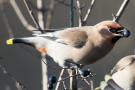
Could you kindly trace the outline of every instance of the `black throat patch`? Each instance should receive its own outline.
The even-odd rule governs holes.
[[[122,36],[116,36],[112,39],[112,43],[116,43],[121,37]]]

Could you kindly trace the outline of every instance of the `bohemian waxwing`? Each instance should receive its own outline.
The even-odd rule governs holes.
[[[130,55],[128,56],[127,56],[121,59],[115,66],[111,72],[112,78],[117,84],[125,90],[135,90],[135,68],[134,70],[135,66],[135,55]]]
[[[115,82],[110,75],[105,75],[105,81],[101,81],[100,84],[100,86],[94,89],[97,90],[125,90],[123,89],[117,84]]]
[[[69,28],[63,30],[57,31],[56,31],[44,34],[37,35],[34,37],[15,38],[7,40],[7,44],[11,44],[22,43],[28,45],[29,45],[35,48],[40,52],[46,53],[49,56],[62,67],[67,68],[75,66],[78,64],[87,65],[91,64],[97,61],[105,56],[110,52],[117,41],[122,37],[126,37],[130,36],[130,31],[124,28],[123,26],[116,22],[112,21],[103,21],[93,26],[88,26]]]

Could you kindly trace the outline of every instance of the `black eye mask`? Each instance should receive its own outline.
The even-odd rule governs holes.
[[[109,26],[108,27],[108,31],[115,34],[117,36],[123,37],[127,37],[130,36],[130,31],[126,29],[123,27],[115,29]]]

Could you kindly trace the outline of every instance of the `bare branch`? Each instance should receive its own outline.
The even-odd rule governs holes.
[[[80,1],[78,0],[74,0],[75,4],[77,9],[76,9],[78,14],[79,20],[79,27],[83,26],[82,25],[82,18],[80,6]]]
[[[39,11],[37,11],[38,20],[39,24],[40,25],[42,29],[44,29],[45,25],[45,11],[41,10]],[[45,8],[44,1],[45,0],[37,0],[37,5],[38,9],[44,9]],[[42,31],[43,31],[44,30],[42,30]]]
[[[51,25],[52,18],[54,9],[54,2],[56,1],[52,0],[51,0],[50,4],[50,8],[47,19],[46,25],[46,29],[49,29]]]
[[[69,7],[70,5],[69,4],[64,2],[61,0],[54,0],[64,5]],[[83,9],[86,5],[87,4],[83,4],[80,8],[81,9]],[[74,9],[78,9],[74,6],[73,7]]]
[[[41,31],[41,33],[44,33],[44,31],[42,31],[42,29],[39,24],[33,12],[28,3],[28,0],[23,0],[25,4],[30,15],[37,28],[37,29]]]
[[[90,80],[91,88],[91,90],[94,90],[93,80]]]
[[[48,64],[47,60],[45,58],[45,54],[43,53],[41,53],[41,61],[42,61],[44,62],[41,62],[42,70],[42,88],[43,90],[47,90],[48,78],[48,68],[45,64],[44,66],[44,63]],[[40,25],[42,28],[43,29],[44,29],[45,25],[45,11],[44,11],[41,9],[45,9],[45,7],[44,3],[45,5],[44,0],[37,0],[37,8],[40,9],[42,10],[39,11],[37,11],[38,21]],[[42,30],[42,31],[43,31],[44,30]]]
[[[124,0],[124,1],[116,15],[114,19],[113,17],[113,21],[118,22],[118,21],[120,18],[125,9],[128,4],[130,0]]]
[[[0,67],[3,71],[3,73],[8,75],[9,77],[19,85],[26,90],[28,90],[24,85],[19,82],[9,73],[0,65]]]
[[[31,25],[29,25],[27,21],[24,17],[16,2],[14,1],[16,0],[9,0],[11,4],[11,5],[15,11],[15,12],[23,25],[27,30],[32,31],[30,30],[35,30],[36,28]]]
[[[68,69],[68,71],[70,79],[70,90],[77,90],[77,83],[76,76],[78,76],[78,74],[76,74],[76,71],[71,69]],[[65,79],[66,79],[66,78],[65,77]]]
[[[63,81],[64,90],[66,90],[65,82]]]
[[[40,9],[30,0],[28,2],[33,9],[40,11],[42,9]]]
[[[9,35],[11,39],[12,38],[14,37],[14,36],[11,28],[6,14],[5,11],[5,9],[3,5],[3,0],[0,0],[0,11],[1,9],[3,19],[6,27]]]
[[[83,21],[83,27],[86,23],[88,18],[89,17],[92,10],[94,4],[96,0],[92,0],[89,8],[87,12]]]
[[[82,78],[84,78],[84,80],[89,86],[90,84],[81,74],[81,70],[78,69],[78,71]]]
[[[62,69],[60,74],[59,77],[58,81],[62,79],[62,75],[63,75],[65,69]],[[59,81],[56,86],[55,90],[58,90],[60,83]]]
[[[17,84],[19,83],[15,83],[17,89],[20,90],[24,90],[20,87],[21,86]]]
[[[73,4],[73,0],[69,0],[70,2],[70,27],[73,27],[74,25],[74,17]]]

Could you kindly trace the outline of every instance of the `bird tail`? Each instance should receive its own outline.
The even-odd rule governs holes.
[[[8,44],[13,44],[13,39],[9,39],[5,42]]]
[[[8,45],[15,44],[19,43],[28,45],[32,46],[31,45],[33,46],[38,45],[39,46],[43,46],[41,47],[45,46],[48,40],[42,37],[25,37],[21,38],[12,38],[7,40],[6,42]]]
[[[27,40],[23,40],[23,38],[12,38],[10,39],[9,39],[5,42],[10,45],[12,44],[19,43],[25,43],[23,44],[28,43]]]

